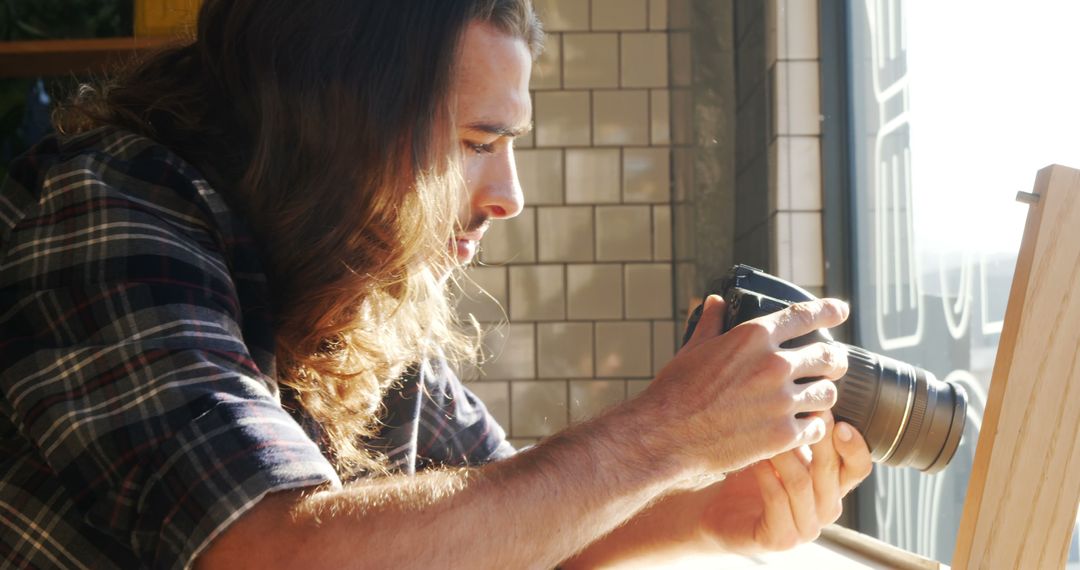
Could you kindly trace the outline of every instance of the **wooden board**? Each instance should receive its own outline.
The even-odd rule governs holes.
[[[791,550],[747,556],[728,554],[697,554],[689,553],[675,557],[656,557],[630,561],[607,567],[611,570],[789,570],[823,569],[834,570],[949,570],[948,566],[904,551],[863,534],[835,525],[829,525],[823,529],[821,537],[816,541],[798,546]]]
[[[78,39],[72,40],[44,40],[0,42],[0,77],[28,77],[91,73],[100,73],[119,63],[129,60],[142,51],[158,49],[178,39],[168,37],[158,37],[140,38],[126,37],[120,38]]]
[[[1080,498],[1080,171],[1056,165],[1040,170],[1033,191],[1039,198],[1031,204],[1012,285],[952,565],[956,568],[1064,568]]]

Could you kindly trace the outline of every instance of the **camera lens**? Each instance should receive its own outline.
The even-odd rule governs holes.
[[[838,400],[832,411],[836,419],[850,423],[862,433],[869,446],[873,461],[896,467],[912,467],[928,473],[937,472],[948,464],[959,445],[966,417],[967,395],[960,386],[940,381],[929,372],[902,362],[870,352],[858,347],[844,344],[848,352],[849,372],[837,382]]]

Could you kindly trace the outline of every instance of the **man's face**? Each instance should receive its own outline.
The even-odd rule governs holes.
[[[449,247],[461,264],[471,262],[477,252],[478,243],[491,220],[516,216],[523,208],[523,195],[517,176],[513,151],[513,139],[530,130],[531,104],[528,89],[532,56],[523,40],[504,34],[486,24],[472,23],[467,30],[462,48],[459,72],[455,80],[457,136],[462,147],[465,179],[468,192],[465,210],[460,215],[458,232]]]

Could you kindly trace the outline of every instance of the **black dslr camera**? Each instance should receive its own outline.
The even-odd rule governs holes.
[[[959,445],[966,418],[967,397],[963,388],[952,383],[939,381],[929,372],[906,363],[873,353],[856,346],[845,344],[849,363],[848,373],[837,381],[838,400],[832,411],[836,420],[848,422],[858,429],[868,444],[874,461],[891,466],[908,466],[930,473],[938,472],[949,463]],[[743,322],[787,308],[793,303],[815,300],[815,296],[794,284],[749,266],[737,264],[725,277],[711,287],[707,294],[720,294],[726,302],[723,331],[727,331]],[[835,342],[826,330],[822,329],[783,343],[782,348],[794,348],[816,342]],[[689,340],[702,312],[703,303],[692,314],[682,344]]]

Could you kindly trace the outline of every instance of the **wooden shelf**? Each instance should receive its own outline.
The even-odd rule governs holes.
[[[0,42],[0,77],[22,77],[51,76],[103,71],[116,64],[122,62],[140,52],[154,50],[181,40],[175,37],[163,36],[141,38],[129,37],[59,40],[47,40]]]

